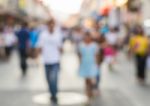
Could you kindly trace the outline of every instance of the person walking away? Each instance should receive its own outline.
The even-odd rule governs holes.
[[[48,84],[49,90],[51,94],[51,98],[50,98],[52,102],[57,104],[58,98],[57,100],[58,86],[58,76],[60,68],[60,61],[62,49],[62,43],[63,41],[60,29],[58,27],[56,24],[55,20],[54,19],[50,19],[52,20],[48,21],[47,25],[48,29],[41,33],[41,34],[38,41],[38,47],[42,50],[40,50],[42,54],[44,64],[46,73],[46,76]]]
[[[80,65],[79,74],[81,77],[85,79],[86,89],[86,93],[90,101],[94,95],[94,92],[95,88],[94,90],[96,83],[96,77],[98,76],[99,72],[98,72],[99,70],[98,65],[96,60],[98,51],[98,46],[92,39],[90,32],[85,32],[84,40],[80,43],[79,48]]]
[[[137,73],[137,78],[140,83],[144,83],[146,78],[146,63],[148,51],[148,39],[145,35],[144,37],[143,29],[140,27],[138,27],[137,30],[137,34],[130,39],[130,52],[134,54],[135,56],[136,63]]]
[[[107,33],[107,35],[105,37],[105,43],[106,41],[104,49],[104,54],[106,61],[107,63],[108,61],[109,70],[113,70],[113,66],[115,62],[115,57],[117,52],[116,45],[117,47],[118,34],[117,30],[115,28],[111,28],[109,33]]]
[[[16,33],[18,40],[18,48],[20,59],[20,68],[21,66],[23,76],[26,75],[27,69],[28,65],[27,67],[27,53],[28,55],[27,51],[28,53],[29,43],[29,32],[27,28],[27,24],[25,21],[22,25],[21,29]]]

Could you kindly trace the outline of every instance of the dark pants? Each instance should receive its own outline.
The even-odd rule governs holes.
[[[13,47],[5,47],[6,56],[8,57],[12,54],[11,53]]]
[[[27,53],[26,49],[19,49],[20,62],[20,66],[22,70],[23,74],[26,74],[27,66]]]
[[[57,95],[58,89],[58,74],[60,67],[61,66],[57,63],[58,64],[53,64],[45,65],[46,72],[46,76],[48,84],[49,90],[53,98],[54,96],[54,99]]]
[[[137,77],[144,80],[145,79],[146,69],[146,62],[147,56],[146,55],[144,56],[136,55],[136,61],[137,73]]]

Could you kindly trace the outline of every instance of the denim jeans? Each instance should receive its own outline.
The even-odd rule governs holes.
[[[46,68],[45,72],[46,70],[46,77],[48,84],[49,90],[52,96],[52,97],[56,97],[57,96],[58,88],[58,84],[57,86],[58,82],[58,74],[60,67],[59,63],[55,64],[49,64],[45,65],[45,70]]]

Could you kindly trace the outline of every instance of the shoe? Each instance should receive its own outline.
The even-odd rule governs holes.
[[[57,97],[51,97],[51,102],[54,102],[52,103],[57,104],[58,102],[58,101]]]

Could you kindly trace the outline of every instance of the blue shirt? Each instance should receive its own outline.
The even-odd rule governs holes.
[[[101,28],[100,31],[101,34],[106,35],[109,31],[109,30],[108,26],[105,26]]]
[[[30,34],[31,47],[31,48],[35,48],[38,40],[38,36],[40,32],[37,30],[35,29],[31,31]]]
[[[19,49],[26,49],[28,47],[29,39],[29,33],[27,29],[26,28],[22,28],[21,30],[16,33],[18,39],[18,43]]]

